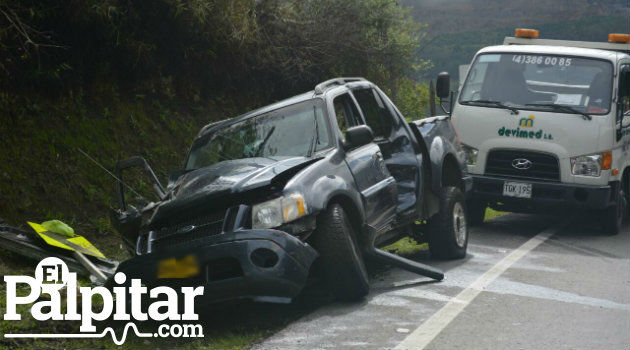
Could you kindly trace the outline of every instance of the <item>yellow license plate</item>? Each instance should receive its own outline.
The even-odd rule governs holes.
[[[161,279],[172,278],[188,278],[197,276],[199,273],[199,265],[195,256],[189,255],[180,259],[174,258],[166,259],[159,262],[157,272],[157,278]]]

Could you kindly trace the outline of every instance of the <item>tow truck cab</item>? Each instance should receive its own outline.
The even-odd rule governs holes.
[[[451,111],[454,126],[459,132],[466,155],[468,171],[473,178],[473,188],[468,200],[469,223],[482,224],[486,207],[515,212],[533,212],[554,209],[585,209],[595,211],[606,232],[614,235],[618,232],[630,198],[630,154],[628,149],[630,138],[630,35],[611,34],[608,42],[588,42],[538,39],[538,31],[529,29],[516,29],[516,37],[506,37],[503,45],[483,48],[476,53]]]

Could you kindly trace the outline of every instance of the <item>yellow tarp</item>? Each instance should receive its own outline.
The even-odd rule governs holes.
[[[76,251],[85,254],[101,258],[105,258],[105,256],[85,238],[79,235],[74,234],[69,236],[49,231],[43,226],[39,224],[28,222],[28,223],[38,234],[49,245],[73,251]]]

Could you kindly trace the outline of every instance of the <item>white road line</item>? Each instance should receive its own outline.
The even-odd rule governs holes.
[[[397,350],[423,350],[441,331],[447,327],[450,322],[458,316],[465,308],[469,304],[486,288],[498,277],[520,259],[567,225],[570,220],[566,220],[554,226],[541,232],[510,253],[490,269],[478,278],[470,285],[462,291],[405,338],[399,345],[394,348]]]

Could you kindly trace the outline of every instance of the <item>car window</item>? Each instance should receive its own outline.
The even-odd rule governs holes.
[[[386,138],[390,136],[392,128],[392,116],[384,102],[374,89],[369,88],[367,89],[359,89],[352,91],[361,109],[366,120],[367,125],[373,130],[375,137],[381,137]]]
[[[334,98],[333,103],[335,114],[339,128],[344,138],[347,128],[361,124],[360,119],[359,113],[354,102],[348,93],[346,93],[341,95]]]

